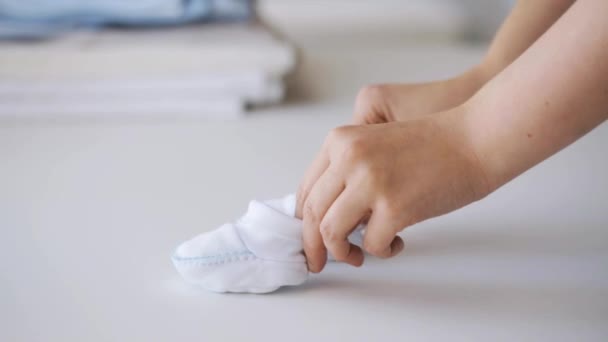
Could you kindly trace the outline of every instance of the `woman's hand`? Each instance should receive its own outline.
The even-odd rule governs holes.
[[[608,90],[608,24],[603,15],[608,9],[608,1],[589,1],[575,2],[551,27],[514,61],[501,53],[495,54],[504,67],[494,68],[496,76],[464,103],[445,112],[397,121],[401,112],[411,116],[411,111],[396,112],[405,106],[387,101],[388,107],[375,110],[375,114],[362,113],[360,123],[375,123],[379,124],[343,127],[332,131],[300,187],[296,214],[304,220],[304,248],[311,272],[319,272],[325,264],[327,249],[339,260],[358,266],[363,262],[362,250],[348,243],[347,236],[360,221],[368,222],[363,248],[371,254],[383,257],[395,256],[403,247],[403,242],[395,235],[402,229],[417,222],[452,211],[482,197],[579,138],[607,119]]]
[[[417,118],[436,113],[456,107],[468,100],[486,81],[484,66],[480,65],[475,67],[460,75],[451,79],[422,83],[381,84],[366,86],[360,90],[355,102],[353,124],[372,124],[406,120]]]
[[[320,272],[325,265],[328,250],[338,260],[357,266],[361,265],[364,257],[361,249],[349,243],[347,237],[360,222],[368,222],[363,247],[368,253],[383,258],[394,256],[403,249],[403,241],[395,234],[414,223],[452,211],[485,196],[490,188],[478,159],[470,146],[464,118],[463,108],[459,107],[451,111],[405,121],[371,125],[347,126],[331,130],[318,156],[306,174],[298,192],[297,215],[304,220],[303,241],[310,272]]]

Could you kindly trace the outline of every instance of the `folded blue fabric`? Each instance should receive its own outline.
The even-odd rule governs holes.
[[[236,20],[249,18],[252,14],[252,0],[93,0],[0,0],[0,38],[42,38],[80,27],[91,27],[107,25],[145,26],[166,25],[174,25],[207,20]]]

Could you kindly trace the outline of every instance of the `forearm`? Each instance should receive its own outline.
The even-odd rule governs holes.
[[[497,32],[486,54],[480,63],[463,73],[440,84],[446,91],[439,91],[447,99],[439,99],[438,103],[444,105],[431,108],[436,111],[448,109],[461,104],[468,99],[490,80],[510,64],[537,40],[576,0],[520,0],[516,4]]]
[[[490,188],[496,188],[568,145],[600,124],[608,118],[608,22],[604,19],[608,10],[608,3],[604,0],[579,0],[537,41],[514,62],[487,84],[469,101],[464,105],[467,109],[467,129],[470,133],[471,143],[489,179]]]
[[[477,68],[478,72],[482,73],[486,81],[493,77],[501,71],[518,57],[539,38],[542,34],[548,30],[572,4],[576,0],[519,0],[500,28],[493,40],[484,59]]]

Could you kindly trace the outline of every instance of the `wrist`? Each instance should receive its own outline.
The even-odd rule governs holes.
[[[505,146],[496,143],[500,134],[500,127],[505,124],[494,120],[494,118],[488,115],[483,115],[487,110],[478,96],[472,98],[461,106],[464,135],[472,153],[478,162],[479,168],[484,176],[486,183],[488,194],[494,191],[506,183],[514,177],[508,176],[513,173],[513,168],[516,163],[509,162],[508,157],[501,152]]]
[[[478,86],[478,90],[494,77],[496,73],[494,72],[495,68],[485,61],[481,61],[466,72],[470,74],[470,77],[474,78],[477,82]]]
[[[448,111],[453,108],[460,106],[468,101],[484,86],[487,81],[486,75],[484,69],[480,66],[475,66],[461,74],[445,80],[429,83],[431,85],[437,89],[438,96],[433,103],[434,108],[430,108],[433,110],[428,110],[429,113],[438,113]]]
[[[466,103],[449,110],[438,114],[437,118],[440,123],[453,138],[452,144],[459,147],[460,152],[468,166],[470,187],[475,195],[475,200],[479,200],[490,194],[500,186],[491,168],[486,165],[486,160],[480,156],[479,151],[478,141],[475,136],[475,132],[469,121],[469,109]]]
[[[485,85],[490,78],[488,76],[485,65],[479,63],[456,77],[447,81],[453,83],[451,91],[459,93],[460,100],[456,105],[460,105],[466,102]]]

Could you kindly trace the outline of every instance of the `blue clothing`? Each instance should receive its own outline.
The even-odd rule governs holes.
[[[81,27],[93,27],[107,25],[140,26],[174,25],[200,21],[223,20],[243,20],[251,17],[253,13],[251,0],[0,0],[0,38],[43,38]]]

